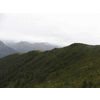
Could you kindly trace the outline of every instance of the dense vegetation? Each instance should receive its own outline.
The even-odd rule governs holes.
[[[96,46],[89,45],[77,43],[74,43],[67,47],[61,48],[56,48],[52,50],[43,52],[44,51],[41,51],[37,50],[26,53],[18,53],[10,55],[0,59],[0,86],[1,88],[6,87],[11,88],[15,87],[15,88],[19,87],[38,88],[36,87],[42,88],[46,87],[53,88],[64,88],[78,87],[76,88],[85,87],[100,87],[100,46],[96,45]]]

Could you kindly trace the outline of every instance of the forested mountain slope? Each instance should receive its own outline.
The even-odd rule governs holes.
[[[28,88],[32,87],[36,88],[38,87],[40,88],[47,87],[45,88],[50,87],[55,88],[53,87],[59,88],[64,87],[62,88],[75,87],[100,87],[100,46],[95,46],[77,43],[74,43],[67,47],[62,48],[58,48],[48,51],[41,51],[37,50],[26,53],[17,53],[0,59],[0,87],[24,87],[24,88],[28,87]]]

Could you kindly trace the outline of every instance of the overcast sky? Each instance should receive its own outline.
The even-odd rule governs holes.
[[[9,40],[20,41],[39,42],[46,42],[59,45],[66,46],[72,43],[83,43],[96,45],[99,44],[100,46],[100,14],[98,13],[5,13],[1,13],[0,16],[0,40]]]

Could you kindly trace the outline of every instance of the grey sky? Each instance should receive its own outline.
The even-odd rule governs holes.
[[[12,14],[8,13],[7,14],[3,13],[4,14],[0,14],[0,39],[3,40],[9,40],[22,41],[45,42],[52,43],[64,46],[68,45],[72,43],[78,42],[79,43],[94,44],[100,44],[100,14],[98,13],[10,13]]]

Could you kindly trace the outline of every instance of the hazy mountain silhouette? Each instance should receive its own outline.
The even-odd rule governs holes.
[[[19,52],[28,52],[34,50],[44,50],[42,51],[51,50],[55,48],[58,48],[58,46],[47,43],[31,43],[24,41],[20,41],[22,42],[14,43],[7,43],[6,45]]]
[[[16,53],[18,52],[14,50],[6,45],[1,41],[0,42],[0,58],[14,53]]]

